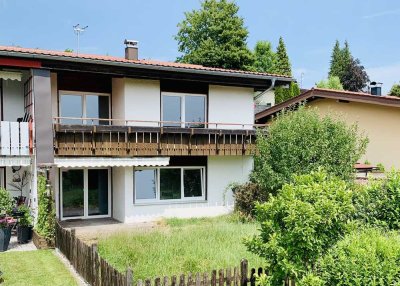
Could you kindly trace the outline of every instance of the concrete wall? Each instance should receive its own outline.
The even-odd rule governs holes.
[[[260,97],[256,100],[256,103],[260,105],[264,105],[271,104],[271,106],[274,106],[275,104],[275,94],[274,90],[271,90],[265,93]]]
[[[118,220],[123,222],[125,219],[125,206],[126,202],[125,198],[126,188],[125,182],[126,178],[126,173],[128,168],[121,167],[117,167],[112,169],[112,180],[113,184],[112,189],[112,217]]]
[[[208,159],[207,178],[207,200],[194,202],[183,202],[171,203],[167,202],[147,203],[133,204],[133,168],[114,168],[113,199],[113,207],[114,205],[113,217],[121,221],[128,222],[153,220],[162,217],[179,217],[183,218],[216,216],[228,213],[233,209],[233,201],[232,192],[226,187],[232,182],[246,182],[253,167],[253,158],[250,156],[228,156],[224,157],[220,156],[213,156]],[[125,207],[125,217],[123,221],[121,218],[121,212]],[[120,192],[124,190],[124,195]]]
[[[382,106],[374,104],[358,103],[354,102],[342,103],[332,99],[319,99],[309,103],[309,105],[317,107],[321,114],[325,114],[334,112],[339,117],[346,120],[350,124],[357,123],[360,129],[364,131],[369,138],[369,142],[365,156],[360,161],[368,160],[374,165],[382,163],[387,169],[393,167],[400,168],[400,112],[400,108]]]
[[[147,80],[125,78],[121,79],[113,79],[112,83],[113,87],[112,102],[113,118],[130,120],[153,121],[160,121],[160,82],[156,80]],[[158,126],[158,123],[142,122],[130,123],[129,125],[142,126]],[[115,122],[115,124],[122,124],[119,122]]]
[[[208,117],[208,122],[221,123],[253,124],[254,124],[254,104],[253,100],[254,92],[252,88],[246,88],[210,85],[209,88]],[[218,125],[217,128],[234,129],[242,129],[242,126],[228,125]],[[251,125],[246,125],[244,129],[251,129]],[[216,128],[216,125],[210,125],[210,128]]]

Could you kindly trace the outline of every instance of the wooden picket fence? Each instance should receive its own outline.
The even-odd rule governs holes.
[[[247,259],[242,260],[239,267],[211,271],[211,274],[205,273],[187,274],[189,275],[182,274],[177,276],[140,280],[134,281],[132,270],[128,268],[125,273],[121,273],[111,266],[106,260],[99,256],[96,244],[90,246],[86,244],[77,237],[73,228],[71,231],[63,228],[57,222],[56,229],[56,247],[62,252],[82,278],[89,284],[93,286],[132,286],[136,283],[136,286],[230,286],[255,286],[256,283],[255,274],[267,273],[267,270],[260,268],[251,268],[250,273]],[[295,282],[291,280],[287,279],[281,283],[285,286],[295,286]]]

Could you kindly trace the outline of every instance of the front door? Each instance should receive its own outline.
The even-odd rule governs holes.
[[[84,169],[63,169],[61,172],[61,219],[89,218],[110,217],[110,169],[95,168],[91,169],[86,168]]]

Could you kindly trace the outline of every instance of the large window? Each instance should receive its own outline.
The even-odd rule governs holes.
[[[181,127],[200,128],[204,128],[204,123],[206,120],[206,95],[173,93],[163,92],[162,95],[162,119],[164,126],[176,126]]]
[[[73,124],[108,125],[110,121],[100,119],[108,119],[110,112],[109,95],[107,94],[84,93],[76,92],[71,92],[62,91],[60,94],[60,117],[69,117],[75,119],[62,119],[61,123],[68,124]],[[94,120],[86,120],[82,118],[94,118]]]
[[[135,194],[134,198],[136,203],[145,202],[170,201],[197,200],[204,200],[205,196],[204,180],[205,172],[205,167],[163,167],[165,168],[141,169],[135,169],[134,174],[134,190]]]

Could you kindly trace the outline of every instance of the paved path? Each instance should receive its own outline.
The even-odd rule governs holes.
[[[110,218],[105,218],[101,219],[76,220],[64,221],[60,224],[65,228],[69,229],[74,228],[78,237],[84,241],[89,244],[97,243],[99,236],[103,237],[109,235],[129,231],[144,231],[153,229],[160,226],[160,221],[143,222],[131,223],[122,223]]]
[[[12,234],[9,246],[7,251],[28,251],[37,250],[36,246],[35,246],[31,240],[29,243],[23,244],[19,244],[17,241],[17,236]]]

